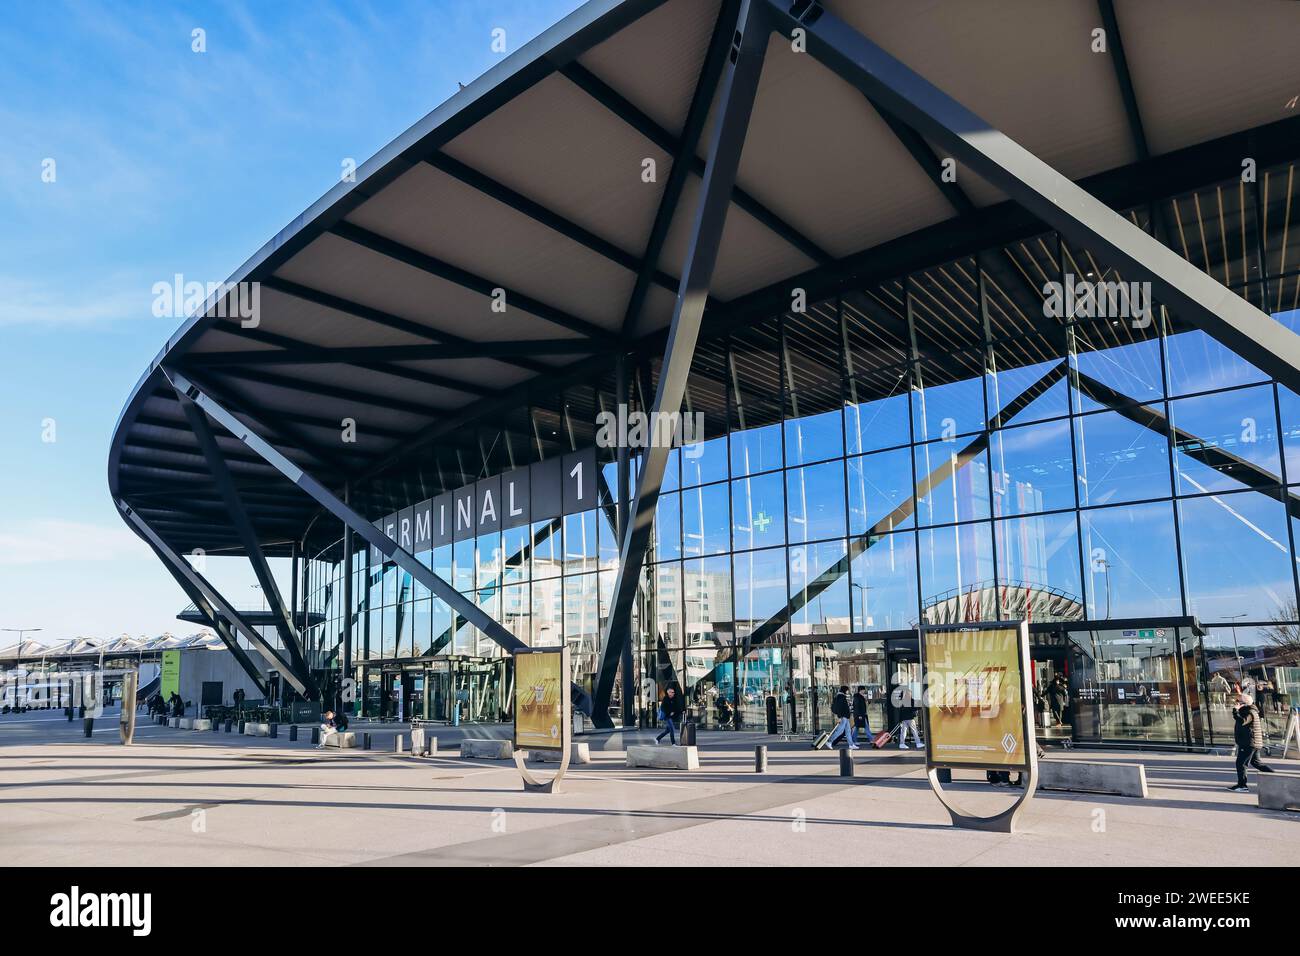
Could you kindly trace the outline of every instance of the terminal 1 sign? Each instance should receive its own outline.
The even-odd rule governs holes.
[[[1035,743],[1026,705],[1028,681],[1028,635],[1025,621],[979,625],[927,627],[920,631],[925,692],[927,763],[932,768],[977,768],[1000,770],[1027,770]]]
[[[389,515],[375,523],[376,527],[406,551],[416,553],[485,534],[593,509],[599,502],[597,487],[600,477],[594,448],[589,448],[467,485]],[[383,557],[379,549],[371,548],[370,563],[378,566]]]

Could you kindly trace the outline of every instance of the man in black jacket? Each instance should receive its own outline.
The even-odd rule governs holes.
[[[1263,745],[1262,719],[1251,695],[1242,693],[1233,711],[1234,727],[1234,738],[1237,748],[1236,762],[1237,782],[1228,789],[1235,792],[1248,792],[1246,769],[1248,765],[1261,772],[1274,772],[1272,768],[1265,765],[1259,760],[1259,752]]]
[[[679,718],[682,712],[682,701],[677,695],[674,687],[669,685],[660,703],[660,713],[666,728],[655,738],[656,743],[660,743],[664,735],[669,735],[672,745],[676,745],[675,728],[675,723]]]
[[[849,685],[842,685],[832,701],[831,708],[833,715],[839,719],[827,742],[828,747],[834,745],[840,736],[845,736],[850,750],[859,749],[850,722],[852,711],[849,699]]]
[[[853,722],[855,734],[859,735],[861,739],[871,740],[871,733],[867,716],[867,707],[868,703],[864,686],[858,685],[852,699]]]

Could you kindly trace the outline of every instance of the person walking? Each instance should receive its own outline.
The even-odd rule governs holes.
[[[1063,676],[1057,673],[1048,687],[1047,696],[1052,718],[1055,725],[1060,725],[1064,723],[1064,712],[1068,702],[1068,691]]]
[[[1234,738],[1237,749],[1236,759],[1237,783],[1227,789],[1234,792],[1248,792],[1246,767],[1251,766],[1260,772],[1274,772],[1272,768],[1265,765],[1260,761],[1259,752],[1263,745],[1262,719],[1251,694],[1241,693],[1233,712],[1234,726]]]
[[[682,701],[677,695],[674,687],[669,686],[660,702],[659,715],[665,724],[665,729],[655,738],[656,744],[660,743],[665,735],[670,736],[671,745],[676,745],[675,724],[682,712]]]
[[[827,740],[827,746],[833,746],[842,735],[846,739],[850,750],[859,750],[850,721],[852,714],[852,706],[849,699],[849,685],[842,685],[832,701],[831,706],[832,713],[839,721]]]
[[[853,695],[852,704],[854,732],[858,735],[859,739],[870,739],[872,735],[870,729],[867,714],[868,701],[865,692],[865,687],[859,685]]]
[[[899,715],[899,749],[909,749],[907,742],[907,735],[910,729],[917,750],[923,747],[916,722],[917,710],[910,684],[901,684],[898,689],[900,694]]]

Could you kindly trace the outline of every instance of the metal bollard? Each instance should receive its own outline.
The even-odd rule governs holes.
[[[290,742],[296,742],[298,739],[298,729],[297,725],[291,725],[289,729],[289,738]]]
[[[757,773],[766,773],[768,765],[768,751],[766,745],[755,745],[755,764],[754,771]]]
[[[211,731],[215,733],[220,730],[220,721],[213,718],[210,722],[210,727]]]
[[[224,733],[232,733],[233,722],[231,720],[227,720],[224,724]]]
[[[85,717],[83,723],[84,735],[87,739],[92,737],[94,721],[94,717]]]
[[[363,750],[370,750],[372,746],[372,740],[371,733],[365,732],[363,735]]]
[[[73,715],[72,709],[69,705],[69,707],[65,708],[65,712],[68,722],[72,722],[74,718]]]
[[[850,777],[854,776],[854,762],[850,751],[846,748],[839,749],[839,760],[840,766],[839,771],[839,775],[843,777]]]
[[[238,734],[242,736],[245,732],[245,726],[246,722],[241,718],[238,723]]]
[[[765,701],[766,732],[770,735],[776,735],[778,732],[778,714],[777,701],[775,696],[768,696]]]
[[[394,736],[394,746],[393,753],[400,754],[404,752],[404,735],[399,733]]]
[[[311,744],[315,745],[319,745],[321,741],[321,728],[318,726],[312,728]]]
[[[278,723],[269,723],[268,734],[269,738],[278,738]]]

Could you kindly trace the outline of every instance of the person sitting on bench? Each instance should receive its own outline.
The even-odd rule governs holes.
[[[338,731],[333,710],[328,710],[324,713],[321,726],[320,739],[316,749],[321,749],[326,747],[328,737]]]

